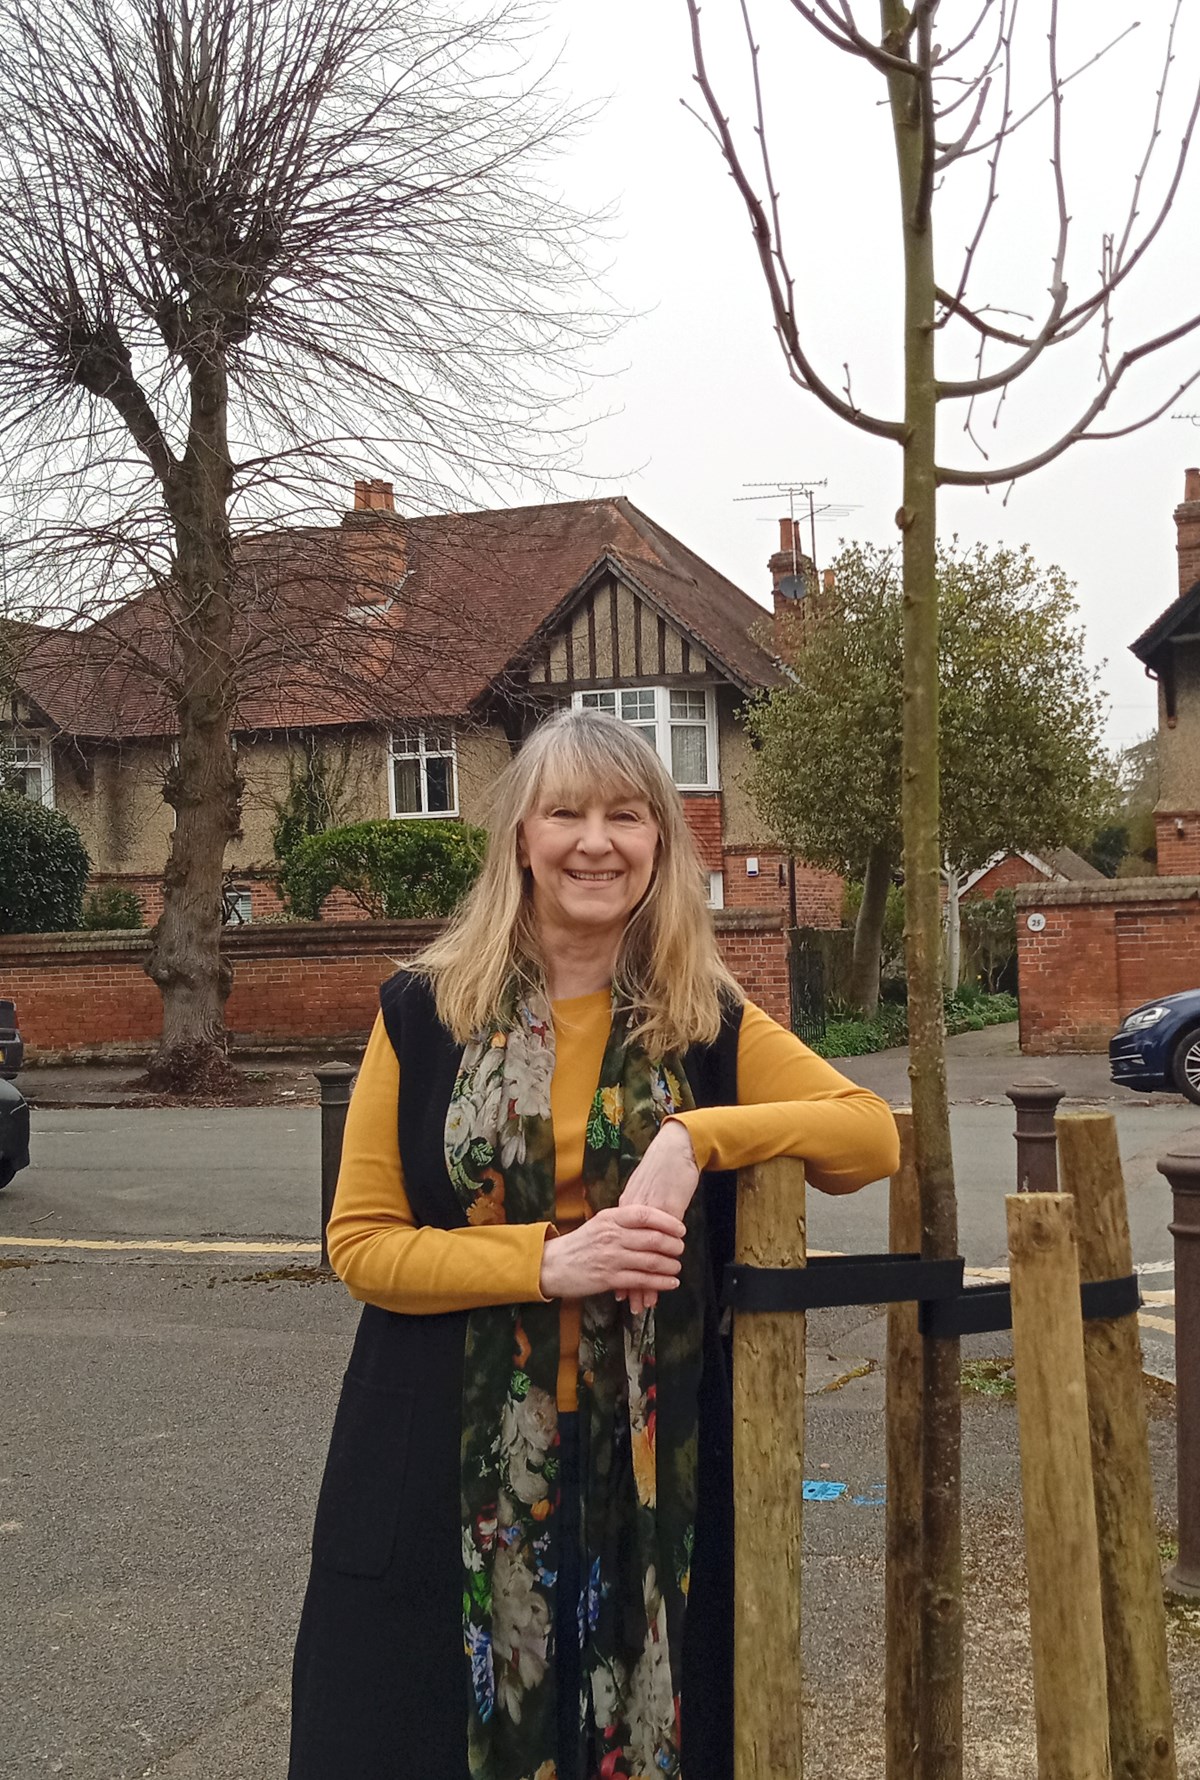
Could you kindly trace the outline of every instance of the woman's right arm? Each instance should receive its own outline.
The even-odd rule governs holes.
[[[328,1230],[329,1261],[354,1298],[405,1314],[431,1314],[497,1304],[540,1300],[539,1278],[549,1223],[472,1226],[448,1229],[417,1225],[404,1186],[398,1146],[397,1112],[400,1083],[399,1063],[380,1017],[372,1031],[348,1110],[338,1183]]]

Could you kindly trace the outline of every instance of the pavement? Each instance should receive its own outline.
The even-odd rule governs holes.
[[[320,1469],[357,1310],[339,1284],[315,1271],[318,1112],[304,1103],[238,1108],[52,1106],[35,1094],[33,1164],[0,1195],[0,1372],[7,1388],[0,1430],[0,1673],[0,1780],[284,1780],[287,1679]],[[805,1509],[805,1632],[808,1772],[867,1780],[883,1775],[883,1314],[856,1308],[810,1315],[805,1475],[816,1487]],[[1036,1769],[1020,1517],[1019,1447],[1004,1335],[965,1343],[964,1499],[967,1636],[967,1780],[1034,1780]],[[1010,1067],[1027,1068],[996,1029],[951,1041],[950,1074],[964,1254],[980,1270],[1003,1263],[1003,1194],[1012,1186],[1012,1110],[1002,1095]],[[1053,1059],[1039,1074],[1079,1065],[1068,1086],[1076,1100],[1108,1099],[1118,1120],[1137,1259],[1148,1270],[1169,1258],[1166,1188],[1153,1163],[1183,1130],[1200,1126],[1200,1108],[1142,1103],[1104,1092],[1096,1059]],[[1200,1608],[1171,1604],[1169,1618],[1181,1777],[1200,1774]],[[879,1185],[845,1200],[809,1195],[812,1247],[864,1251],[886,1247],[886,1191]],[[1175,1521],[1174,1392],[1146,1382],[1158,1522],[1167,1553]],[[907,1098],[904,1055],[885,1054],[844,1065],[896,1101]]]

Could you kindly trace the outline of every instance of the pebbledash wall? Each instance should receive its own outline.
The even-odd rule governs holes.
[[[1028,1054],[1043,1055],[1061,1052],[1103,1052],[1124,1015],[1147,999],[1200,985],[1200,876],[1115,879],[1102,884],[1088,883],[1029,885],[1016,890],[1021,1049]]]
[[[326,922],[253,925],[227,931],[224,942],[234,969],[234,984],[226,1009],[226,1023],[235,1047],[266,1048],[276,1045],[339,1049],[363,1044],[377,1012],[379,984],[439,930],[435,922]],[[135,933],[0,936],[0,983],[17,1004],[19,1022],[31,1061],[65,1051],[138,1052],[155,1042],[162,1028],[160,995],[143,972],[148,936]],[[790,1021],[785,921],[780,911],[730,910],[715,914],[719,942],[727,964],[752,999],[785,1025]]]

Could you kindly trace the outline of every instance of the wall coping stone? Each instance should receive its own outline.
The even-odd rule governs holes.
[[[365,953],[409,955],[438,935],[444,925],[438,921],[364,921],[358,922],[262,922],[224,929],[221,949],[235,962],[274,956],[340,956]],[[130,931],[0,935],[0,968],[106,961],[143,962],[150,952],[149,930]]]
[[[364,920],[360,921],[254,922],[223,930],[222,949],[233,963],[281,955],[308,957],[382,953],[400,960],[411,955],[441,933],[444,923],[438,920]],[[149,929],[132,930],[0,935],[0,968],[29,968],[106,961],[144,963],[150,951]],[[786,924],[783,910],[736,908],[712,911],[717,933],[781,931]]]
[[[1164,877],[1109,879],[1101,883],[1094,882],[1018,886],[1016,890],[1016,907],[1021,910],[1061,906],[1112,906],[1200,900],[1200,876]]]

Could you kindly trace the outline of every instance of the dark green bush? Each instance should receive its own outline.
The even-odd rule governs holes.
[[[145,923],[141,902],[134,892],[116,885],[105,885],[89,893],[84,904],[81,925],[84,930],[109,931],[142,929]]]
[[[839,1016],[835,1011],[828,1020],[826,1038],[813,1046],[820,1054],[830,1058],[862,1055],[905,1044],[907,1040],[907,1009],[905,1005],[881,1003],[877,1016],[869,1021],[851,1015]],[[1017,998],[1006,994],[988,995],[973,987],[944,998],[946,1030],[949,1035],[1016,1020],[1019,1011]]]
[[[458,822],[382,820],[358,823],[301,838],[281,865],[278,884],[293,917],[316,920],[326,898],[335,888],[345,890],[371,918],[428,918],[448,915],[473,882],[482,864],[486,837],[484,831]]]
[[[91,863],[78,828],[64,815],[14,792],[0,792],[0,933],[34,933],[78,930],[81,919],[83,894]]]

